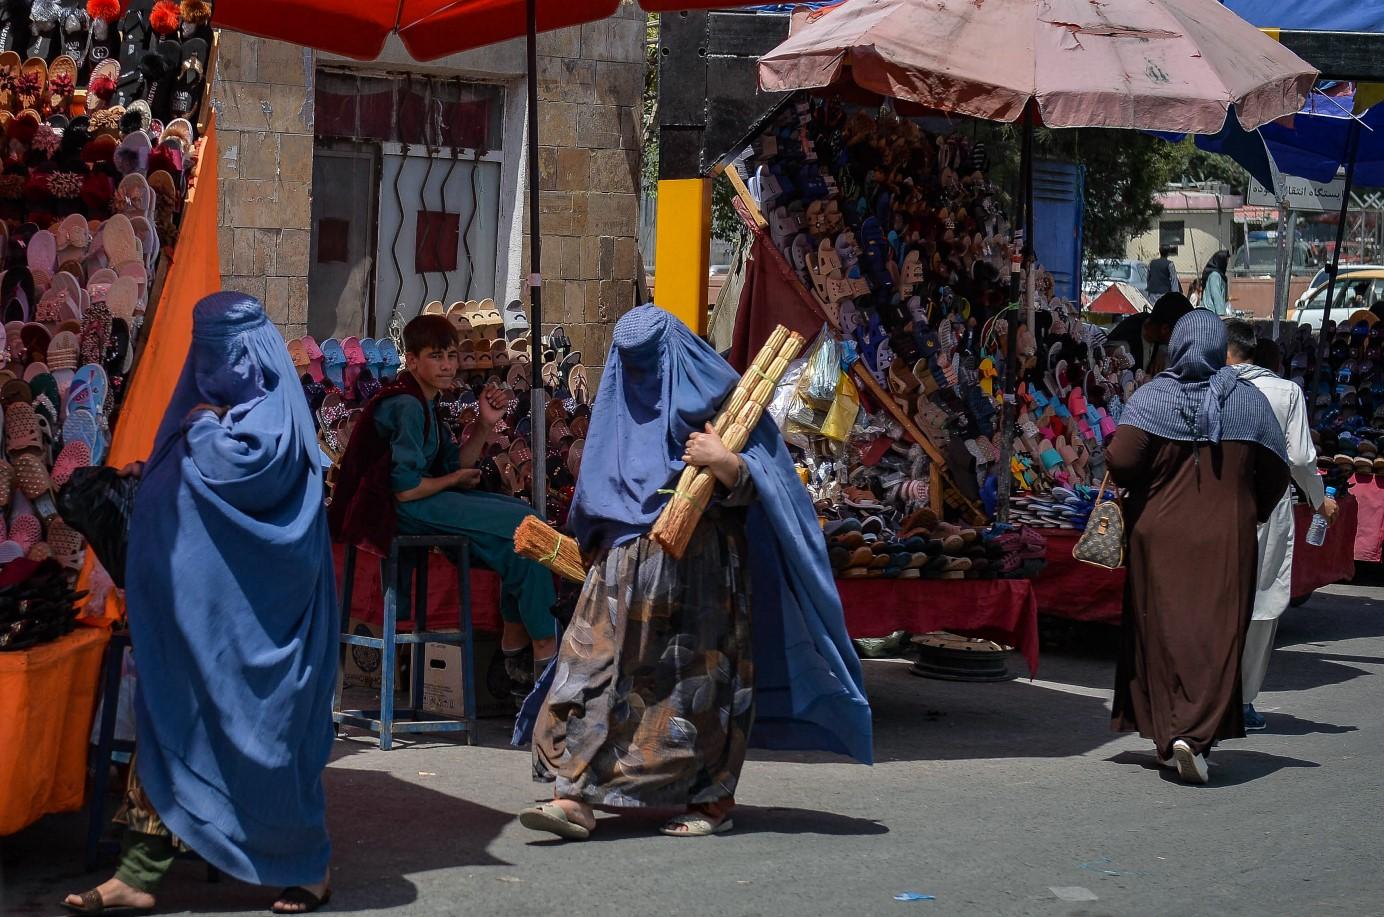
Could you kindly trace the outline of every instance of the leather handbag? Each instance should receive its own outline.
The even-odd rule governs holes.
[[[1121,569],[1124,565],[1125,541],[1125,525],[1117,494],[1116,499],[1104,500],[1109,477],[1108,472],[1103,478],[1096,502],[1087,522],[1085,530],[1073,549],[1073,557],[1078,561],[1110,570]]]

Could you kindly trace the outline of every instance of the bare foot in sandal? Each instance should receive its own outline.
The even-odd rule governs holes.
[[[278,914],[300,914],[315,911],[327,904],[331,899],[330,872],[321,883],[305,886],[294,886],[283,890],[270,908],[272,912]]]
[[[733,829],[734,824],[729,814],[732,806],[711,804],[691,807],[687,813],[669,820],[660,829],[660,833],[668,836],[699,837],[725,833]]]
[[[77,913],[96,913],[126,908],[138,911],[149,911],[155,907],[156,901],[153,895],[136,889],[113,877],[95,888],[83,894],[70,894],[64,900],[62,905]]]

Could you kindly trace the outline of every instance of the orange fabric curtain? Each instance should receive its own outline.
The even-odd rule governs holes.
[[[218,151],[214,118],[209,120],[194,182],[187,199],[177,246],[172,255],[144,348],[128,388],[106,462],[115,468],[147,458],[152,450],[157,431],[182,371],[191,340],[193,307],[203,297],[221,289],[218,237]],[[87,607],[85,616],[93,623],[110,623],[124,617],[123,599],[112,589],[101,608]],[[95,562],[89,553],[78,588],[86,589]]]

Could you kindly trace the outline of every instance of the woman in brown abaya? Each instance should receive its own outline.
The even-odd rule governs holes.
[[[1226,333],[1222,322],[1206,310],[1195,310],[1177,322],[1170,344],[1169,368],[1134,394],[1106,451],[1107,466],[1116,484],[1129,490],[1125,503],[1128,572],[1112,725],[1118,731],[1135,731],[1154,740],[1160,765],[1177,768],[1184,782],[1207,783],[1206,757],[1216,740],[1244,737],[1240,681],[1241,652],[1254,601],[1257,557],[1256,525],[1266,520],[1290,481],[1284,438],[1265,397],[1226,366]]]

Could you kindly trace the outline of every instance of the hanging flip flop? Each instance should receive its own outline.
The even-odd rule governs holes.
[[[131,0],[120,21],[118,33],[121,37],[118,60],[120,73],[112,102],[123,107],[143,95],[144,79],[139,70],[139,65],[144,54],[152,48],[155,35],[149,24],[149,17],[154,5],[154,0]]]
[[[59,25],[61,36],[61,55],[58,60],[65,56],[73,61],[72,79],[75,84],[79,71],[85,63],[89,48],[89,39],[90,17],[83,6],[63,7]]]
[[[170,112],[173,117],[190,119],[197,114],[202,97],[208,47],[206,41],[200,38],[193,38],[183,42],[180,48],[181,61],[173,85],[170,106]]]
[[[31,27],[30,32],[30,39],[26,52],[26,57],[39,59],[45,62],[52,57],[58,36],[58,29],[62,8],[55,0],[34,0],[30,12]]]
[[[141,58],[140,69],[145,81],[145,91],[142,98],[150,107],[153,117],[162,122],[170,120],[171,103],[174,87],[183,59],[181,44],[176,40],[166,39],[159,42],[155,50],[148,52]]]

